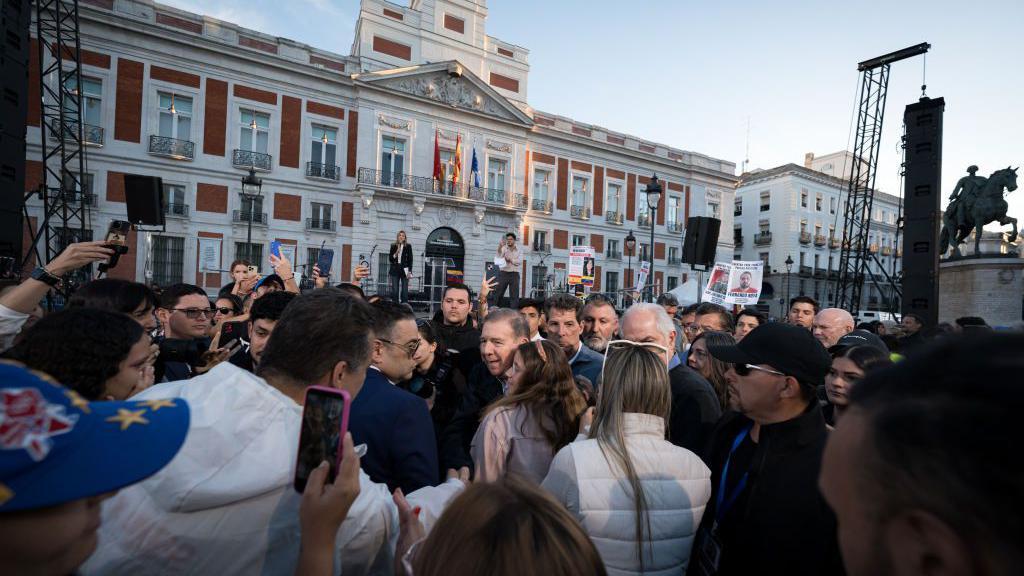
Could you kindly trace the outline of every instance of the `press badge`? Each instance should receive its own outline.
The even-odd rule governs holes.
[[[703,528],[699,530],[700,544],[698,555],[698,559],[699,576],[714,576],[718,571],[719,564],[721,553],[721,545],[713,531]]]

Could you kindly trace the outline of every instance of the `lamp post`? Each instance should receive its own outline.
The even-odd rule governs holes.
[[[650,227],[651,232],[650,236],[649,255],[650,268],[648,277],[650,290],[647,302],[654,302],[654,227],[656,220],[656,213],[660,200],[662,188],[655,173],[653,175],[645,189],[646,197],[651,216]]]
[[[242,178],[242,194],[243,198],[249,201],[249,207],[247,219],[247,229],[246,260],[252,265],[258,265],[252,261],[251,252],[252,252],[251,241],[252,223],[254,216],[254,201],[261,197],[262,187],[262,179],[256,176],[255,170],[251,167],[249,173]],[[246,214],[243,210],[242,214]]]
[[[624,241],[624,244],[628,254],[628,263],[627,268],[631,274],[630,280],[632,280],[633,271],[632,268],[632,257],[636,243],[636,239],[631,229]],[[627,291],[632,287],[626,287]]]
[[[784,263],[786,268],[785,297],[785,302],[783,306],[783,317],[786,317],[786,312],[785,305],[788,305],[790,297],[790,275],[792,267],[794,263],[791,255],[787,255],[787,258]]]

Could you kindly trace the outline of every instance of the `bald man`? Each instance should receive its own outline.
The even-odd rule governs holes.
[[[822,310],[815,316],[812,327],[813,335],[826,349],[836,344],[839,339],[853,330],[855,325],[854,319],[850,313],[845,310],[837,308],[827,308]]]

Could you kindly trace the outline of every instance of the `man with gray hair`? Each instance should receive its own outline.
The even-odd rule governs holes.
[[[836,344],[841,337],[853,331],[855,326],[854,318],[848,311],[838,308],[826,308],[817,313],[812,323],[812,335],[827,349]]]
[[[660,304],[633,304],[623,315],[620,322],[622,338],[633,342],[654,344],[663,347],[666,352],[659,354],[668,367],[672,400],[669,422],[669,439],[672,443],[690,450],[702,457],[705,445],[715,424],[721,415],[720,403],[711,385],[706,379],[683,363],[674,349],[676,330],[674,323]],[[608,354],[615,348],[609,348]]]

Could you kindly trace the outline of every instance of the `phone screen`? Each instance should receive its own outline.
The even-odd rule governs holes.
[[[348,427],[348,419],[351,400],[347,392],[339,390],[316,387],[307,388],[300,435],[294,485],[295,489],[300,493],[304,491],[310,473],[325,460],[330,463],[328,482],[333,482],[337,474],[341,456],[342,438]]]
[[[130,230],[130,223],[123,221],[115,220],[110,223],[105,241],[109,244],[122,246],[126,245],[127,236]]]
[[[330,275],[330,272],[334,253],[333,249],[327,249],[325,248],[320,250],[317,263],[317,267],[319,268],[319,272],[322,277],[326,277]]]

